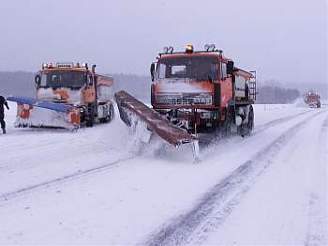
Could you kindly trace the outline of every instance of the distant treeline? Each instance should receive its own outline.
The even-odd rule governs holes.
[[[0,72],[0,95],[10,96],[8,95],[35,97],[35,89],[34,78],[35,74],[31,72]],[[125,90],[132,94],[141,100],[150,100],[150,77],[144,76],[133,75],[117,74],[110,74],[114,79],[114,91]]]
[[[283,88],[281,87],[271,85],[269,86],[265,86],[259,87],[258,92],[256,103],[262,103],[271,104],[275,103],[284,104],[291,103],[301,96],[301,93],[296,89]]]
[[[34,78],[34,74],[30,72],[0,72],[0,94],[7,96],[9,95],[26,96],[32,97],[35,95]],[[145,76],[122,74],[110,74],[114,79],[114,91],[125,90],[141,100],[149,102],[150,100],[150,87],[151,81],[149,76]],[[258,90],[257,103],[291,103],[297,98],[301,96],[300,90],[285,88],[283,86],[271,84],[259,87]]]
[[[34,74],[30,72],[0,72],[0,94],[6,96],[10,95],[25,96],[31,97],[35,95],[35,93]]]
[[[133,75],[123,74],[113,74],[111,75],[114,79],[114,91],[124,90],[130,93],[137,98],[143,101],[150,102],[150,94],[151,78],[146,76]]]

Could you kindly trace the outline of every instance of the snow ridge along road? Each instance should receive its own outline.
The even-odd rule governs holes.
[[[58,177],[49,180],[34,184],[12,191],[7,192],[0,194],[0,202],[7,201],[22,195],[26,195],[28,193],[44,188],[48,187],[51,185],[55,185],[82,177],[83,176],[107,170],[110,168],[116,167],[123,162],[130,160],[135,157],[130,156],[128,157],[119,159],[114,161],[107,164],[97,166],[89,169],[83,170],[79,170],[75,172]],[[255,135],[269,128],[288,121],[305,114],[312,112],[311,109],[307,111],[303,112],[297,114],[284,117],[273,120],[259,126],[254,132]]]
[[[328,245],[328,213],[327,208],[325,203],[328,199],[328,194],[327,190],[328,184],[327,178],[319,187],[321,186],[321,191],[317,188],[310,193],[308,213],[309,220],[308,224],[306,240],[304,245],[308,246],[317,245]],[[323,163],[328,163],[328,118],[327,116],[322,125],[320,132],[322,133],[319,138],[320,145],[318,147],[320,152],[326,154],[320,158],[322,158]],[[328,173],[328,170],[324,168],[320,171]],[[318,183],[323,181],[319,179],[315,181]]]
[[[174,222],[165,226],[161,229],[150,236],[145,242],[146,245],[184,245],[189,243],[194,244],[201,244],[207,237],[207,232],[221,224],[229,215],[245,193],[251,188],[256,178],[262,174],[271,164],[272,160],[296,134],[305,127],[307,123],[327,111],[321,111],[313,115],[311,115],[295,125],[291,130],[287,130],[277,138],[268,146],[258,151],[256,155],[242,164],[228,176],[215,186],[200,199],[200,202],[189,211],[173,220]]]
[[[261,125],[257,126],[253,134],[257,134],[268,129],[269,128],[285,122],[286,122],[299,116],[301,116],[312,112],[312,110],[307,110],[309,111],[302,112],[297,114],[284,117],[273,120]]]
[[[133,155],[135,157],[131,156],[122,157],[118,159],[106,164],[102,164],[88,169],[74,171],[61,176],[59,176],[37,183],[33,184],[10,191],[5,191],[7,192],[0,193],[0,202],[2,202],[10,200],[34,191],[48,187],[51,185],[56,185],[61,183],[66,182],[79,178],[86,175],[90,175],[97,172],[106,171],[110,168],[116,167],[120,164],[126,161],[130,160],[137,156]],[[253,134],[259,134],[259,133],[277,125],[281,124],[294,119],[300,116],[313,112],[312,110],[306,110],[308,111],[298,113],[296,114],[283,117],[270,121],[258,126],[255,130]],[[46,144],[42,144],[42,147],[47,147],[49,144],[50,146],[54,143],[50,142],[50,143],[46,142]],[[24,130],[18,129],[22,131]]]
[[[55,178],[51,180],[40,183],[22,188],[15,191],[0,194],[0,202],[3,201],[7,201],[22,195],[25,195],[30,192],[38,190],[38,189],[47,188],[51,185],[67,182],[74,179],[74,180],[90,174],[101,172],[106,170],[106,171],[111,168],[118,167],[122,162],[130,160],[134,158],[135,157],[126,157],[128,158],[119,159],[110,163],[106,164],[96,167],[85,170],[80,170],[71,174],[66,175],[61,177]]]
[[[0,194],[7,194],[9,199],[0,201],[0,244],[93,244],[132,245],[150,241],[149,233],[154,232],[153,236],[172,221],[176,222],[195,207],[207,192],[223,180],[258,153],[303,120],[325,109],[312,109],[290,105],[254,105],[256,115],[254,135],[244,138],[236,136],[216,142],[203,149],[202,162],[197,165],[193,164],[189,148],[175,149],[160,145],[151,144],[137,154],[139,144],[130,146],[131,136],[126,126],[116,119],[110,124],[100,125],[90,129],[81,129],[75,133],[27,129],[15,129],[10,122],[14,120],[16,114],[14,104],[7,116],[8,134],[0,137],[0,147],[3,154],[0,158]],[[211,214],[205,215],[193,232],[186,237],[186,243],[222,244],[231,245],[237,238],[239,244],[253,244],[274,243],[277,238],[284,238],[280,233],[281,228],[288,233],[294,224],[286,223],[282,226],[265,228],[264,226],[254,233],[254,228],[259,228],[260,222],[245,227],[245,221],[254,221],[259,211],[266,217],[264,209],[277,212],[279,217],[279,201],[271,204],[271,191],[281,200],[279,183],[279,190],[261,189],[270,191],[259,206],[251,206],[245,214],[244,206],[253,198],[264,196],[258,187],[267,187],[284,177],[284,184],[295,188],[287,190],[297,193],[297,187],[303,179],[301,175],[295,183],[289,183],[290,169],[298,169],[294,159],[282,160],[282,153],[290,152],[292,156],[304,153],[302,146],[292,145],[296,142],[302,143],[316,135],[324,115],[314,117],[316,121],[311,121],[290,140],[285,142],[286,148],[278,149],[278,154],[271,159],[267,156],[273,164],[256,179],[256,184],[252,184],[253,171],[238,169],[249,176],[250,184],[245,180],[235,184],[235,191],[226,192],[226,200],[230,197],[233,201],[231,207],[227,206],[232,212],[217,224]],[[319,212],[326,203],[322,201],[320,192],[312,189],[305,197],[305,208],[300,217],[311,218],[307,229],[299,233],[303,240],[298,242],[312,244],[322,237],[318,225],[324,223]],[[120,162],[109,167],[79,175],[78,173],[116,162]],[[232,233],[226,232],[232,222],[243,225],[242,229],[231,229]],[[289,194],[286,200],[293,208],[298,206],[298,200],[289,199]],[[312,149],[320,144],[315,138],[306,146]],[[212,210],[215,216],[225,211],[215,205]],[[244,237],[249,230],[254,237],[248,240]],[[213,240],[211,231],[218,229],[214,234],[220,236]],[[311,177],[318,177],[317,173],[312,173],[308,183],[312,183]],[[307,168],[301,168],[302,173],[307,173]],[[258,241],[257,237],[262,235],[262,241]],[[297,147],[297,152],[293,153],[293,147]],[[311,151],[320,156],[321,152]],[[319,159],[309,157],[310,161]],[[278,168],[278,177],[271,175],[277,173]],[[249,186],[248,192],[242,193]],[[245,219],[248,214],[253,217]],[[129,161],[124,159],[133,156]],[[9,194],[22,190],[17,194]],[[238,191],[242,200],[238,199]],[[274,239],[269,233],[275,235]]]

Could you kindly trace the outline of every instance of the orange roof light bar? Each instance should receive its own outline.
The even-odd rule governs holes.
[[[77,62],[75,65],[73,62],[56,62],[54,66],[54,63],[43,63],[42,66],[42,70],[46,69],[59,68],[83,68],[88,69],[88,64],[86,63],[81,63]]]
[[[193,45],[192,44],[188,44],[187,43],[185,52],[188,53],[193,53],[194,49]]]

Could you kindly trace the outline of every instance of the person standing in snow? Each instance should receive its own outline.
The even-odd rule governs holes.
[[[3,134],[7,134],[6,133],[5,125],[6,126],[4,119],[4,107],[5,105],[8,110],[9,110],[9,108],[8,104],[6,100],[3,96],[0,96],[0,122],[3,133]]]

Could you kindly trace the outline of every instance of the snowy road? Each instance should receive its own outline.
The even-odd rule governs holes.
[[[0,244],[24,243],[29,244],[41,243],[135,244],[142,243],[155,245],[204,244],[296,244],[321,245],[327,242],[327,167],[328,149],[327,145],[328,113],[326,109],[310,109],[293,105],[255,105],[256,127],[252,137],[242,139],[236,136],[206,147],[201,154],[202,163],[193,164],[190,149],[184,148],[180,151],[167,147],[159,152],[160,144],[149,146],[137,155],[127,128],[117,119],[109,124],[76,132],[35,130],[9,128],[7,136],[0,136],[1,157],[0,164]],[[13,124],[15,109],[8,113],[8,124]]]
[[[327,146],[328,120],[328,114],[323,114],[312,119],[295,132],[289,132],[282,141],[283,148],[272,157],[260,161],[264,170],[260,170],[256,177],[242,189],[240,194],[232,202],[231,215],[220,229],[219,224],[212,223],[209,229],[209,221],[205,221],[208,232],[204,233],[204,226],[201,230],[201,240],[205,239],[205,244],[214,244],[219,242],[223,244],[251,244],[255,242],[262,244],[290,245],[294,244],[303,245],[327,245],[327,194],[327,180],[328,150]],[[240,232],[236,238],[235,231]],[[256,217],[254,217],[254,207],[256,212]]]

